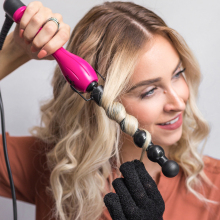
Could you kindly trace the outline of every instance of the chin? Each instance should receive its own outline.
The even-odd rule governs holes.
[[[179,141],[182,136],[182,126],[179,128],[181,129],[169,131],[169,133],[167,132],[164,134],[160,134],[160,136],[154,135],[153,137],[152,135],[152,140],[153,144],[158,145],[160,145],[162,147],[167,147],[173,145]]]

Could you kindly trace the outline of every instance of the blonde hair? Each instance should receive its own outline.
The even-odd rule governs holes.
[[[94,7],[82,18],[73,31],[66,50],[83,58],[88,62],[106,78],[106,83],[100,77],[99,84],[104,84],[103,106],[111,107],[118,98],[127,91],[134,68],[143,47],[155,34],[163,35],[169,38],[178,52],[186,69],[185,76],[190,92],[189,98],[184,115],[182,137],[174,146],[170,146],[170,152],[169,159],[175,160],[185,172],[187,189],[199,199],[207,202],[207,199],[195,190],[195,186],[201,186],[202,181],[211,184],[203,171],[204,166],[202,156],[197,149],[200,142],[208,137],[209,127],[196,106],[196,99],[201,76],[198,64],[182,37],[174,30],[168,27],[163,20],[151,11],[141,6],[128,2],[106,2],[101,5]],[[112,175],[111,170],[113,165],[119,168],[120,164],[119,152],[120,128],[116,122],[108,118],[105,110],[92,101],[86,102],[77,94],[72,91],[69,85],[65,80],[57,65],[52,82],[53,88],[53,98],[41,107],[42,115],[42,126],[34,128],[33,134],[46,142],[55,146],[47,153],[48,165],[51,170],[50,183],[56,206],[54,211],[57,218],[64,220],[70,219],[81,220],[99,219],[104,209],[103,197],[105,193],[106,179]]]

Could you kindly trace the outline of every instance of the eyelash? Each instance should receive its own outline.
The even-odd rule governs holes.
[[[180,71],[176,74],[174,76],[175,78],[179,78],[182,73],[185,72],[186,67],[185,69],[184,67],[184,69]]]
[[[150,94],[152,94],[153,91],[157,89],[158,89],[158,87],[154,87],[154,88],[147,92],[141,95],[141,99],[144,99],[142,98],[147,97],[148,98]],[[184,69],[180,71],[176,74],[173,76],[178,79],[183,72],[184,72],[186,68],[184,68]]]
[[[158,87],[154,87],[154,88],[147,92],[141,95],[141,99],[146,98],[144,97],[149,97],[149,94],[155,90],[159,88]]]

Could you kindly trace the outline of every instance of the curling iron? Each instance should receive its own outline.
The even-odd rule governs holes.
[[[102,97],[103,91],[103,86],[98,84],[98,79],[97,74],[105,80],[102,75],[95,71],[89,63],[80,57],[73,54],[62,47],[52,54],[52,55],[58,63],[62,73],[72,89],[76,92],[86,101],[94,100],[100,107],[100,102]],[[14,22],[19,23],[27,7],[19,0],[5,0],[3,7],[6,13],[6,19],[0,34],[0,50],[2,47],[5,39],[9,30]],[[147,156],[151,161],[156,162],[162,167],[162,171],[165,176],[169,177],[173,177],[177,175],[179,171],[179,166],[175,161],[169,160],[165,156],[164,150],[159,145],[155,145],[151,142],[147,148]],[[138,129],[133,136],[134,142],[138,147],[142,148],[145,142],[146,138],[146,132]],[[8,170],[11,187],[12,189],[13,205],[16,206],[16,201],[15,197],[13,180],[11,174],[7,156],[7,147],[3,144],[4,148],[5,158]],[[81,93],[90,93],[90,99],[86,99]],[[14,219],[17,219],[15,212],[15,207],[14,210]],[[1,112],[3,112],[3,106],[2,107]],[[2,128],[2,136],[4,133]]]

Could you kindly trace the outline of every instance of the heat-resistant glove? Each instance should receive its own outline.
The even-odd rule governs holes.
[[[117,193],[108,193],[104,198],[104,202],[113,220],[162,220],[163,213],[165,209],[165,205],[162,197],[159,191],[155,182],[146,170],[143,163],[138,160],[133,160],[135,161],[125,163],[121,165],[120,170],[124,178],[118,178],[113,181],[112,184],[116,192]]]

